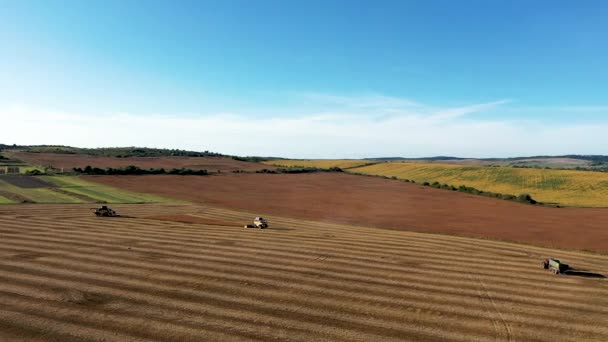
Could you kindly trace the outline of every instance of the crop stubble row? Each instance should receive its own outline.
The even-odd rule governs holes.
[[[560,340],[606,340],[608,331],[600,322],[608,317],[605,280],[568,277],[553,277],[537,267],[540,256],[558,252],[542,248],[446,236],[335,225],[288,219],[272,218],[273,230],[244,230],[239,227],[180,223],[145,219],[164,210],[168,213],[190,213],[203,218],[245,221],[252,219],[248,213],[199,206],[125,205],[119,211],[138,218],[99,219],[88,215],[82,206],[13,206],[0,209],[1,261],[0,309],[8,335],[42,336],[46,339],[97,337],[109,339],[193,340],[200,339],[267,340],[271,338],[298,340],[438,340],[549,340],[559,336]],[[584,267],[596,267],[608,257],[563,251],[571,263]],[[63,219],[62,212],[73,217]]]

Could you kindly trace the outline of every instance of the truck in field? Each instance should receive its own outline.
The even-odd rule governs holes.
[[[561,274],[570,269],[569,265],[559,261],[559,260],[552,258],[547,258],[542,261],[541,266],[545,269],[549,269],[552,273],[557,274],[555,275]]]

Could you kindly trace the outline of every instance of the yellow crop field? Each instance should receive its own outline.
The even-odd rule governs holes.
[[[377,164],[351,169],[350,171],[360,173],[387,176],[395,176],[401,179],[409,179],[418,182],[438,182],[456,186],[464,185],[476,188],[480,190],[506,194],[518,195],[524,193],[528,193],[538,201],[570,206],[608,207],[608,173],[600,172],[565,170],[500,167],[471,166],[431,163],[391,162]]]
[[[365,165],[371,163],[371,161],[365,160],[339,159],[331,160],[327,159],[311,160],[297,160],[293,159],[289,160],[277,159],[263,162],[264,164],[285,167],[310,167],[325,168],[338,167],[343,169],[357,167]]]

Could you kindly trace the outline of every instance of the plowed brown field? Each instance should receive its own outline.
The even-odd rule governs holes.
[[[271,166],[262,164],[239,161],[230,158],[218,157],[131,157],[122,158],[97,156],[78,154],[31,153],[26,152],[11,152],[10,156],[32,165],[51,166],[68,170],[77,167],[83,168],[88,165],[101,168],[117,168],[126,167],[132,165],[145,169],[154,168],[166,168],[164,169],[181,168],[214,171],[218,170],[225,171],[243,170],[248,171],[253,171],[266,168],[267,169],[276,168]]]
[[[223,224],[234,222],[248,223],[254,214],[194,205],[120,205],[115,208],[128,218],[95,218],[83,205],[0,205],[0,340],[75,341],[266,341],[270,340],[317,341],[608,341],[608,279],[591,277],[590,273],[555,276],[538,266],[544,256],[556,256],[575,267],[597,273],[608,273],[608,257],[468,238],[379,229],[270,217],[271,229],[257,230]],[[172,215],[212,219],[213,224],[168,221]]]
[[[608,208],[556,208],[533,206],[427,187],[385,179],[334,173],[316,173],[312,174],[235,174],[203,177],[195,176],[95,176],[86,179],[133,191],[146,192],[199,203],[271,214],[319,221],[461,235],[538,244],[543,246],[608,252]]]

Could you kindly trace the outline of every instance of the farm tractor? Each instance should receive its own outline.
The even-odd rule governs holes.
[[[550,271],[556,275],[562,274],[571,268],[566,264],[556,259],[550,258],[546,258],[541,262],[541,266],[545,269],[549,269]]]
[[[101,217],[113,217],[117,216],[116,212],[112,209],[109,207],[104,205],[98,208],[92,208],[90,209],[95,210],[94,212],[96,216]]]
[[[256,217],[254,220],[252,226],[251,224],[245,225],[244,229],[245,228],[257,228],[262,229],[267,228],[269,227],[268,222],[265,218],[261,217]]]

